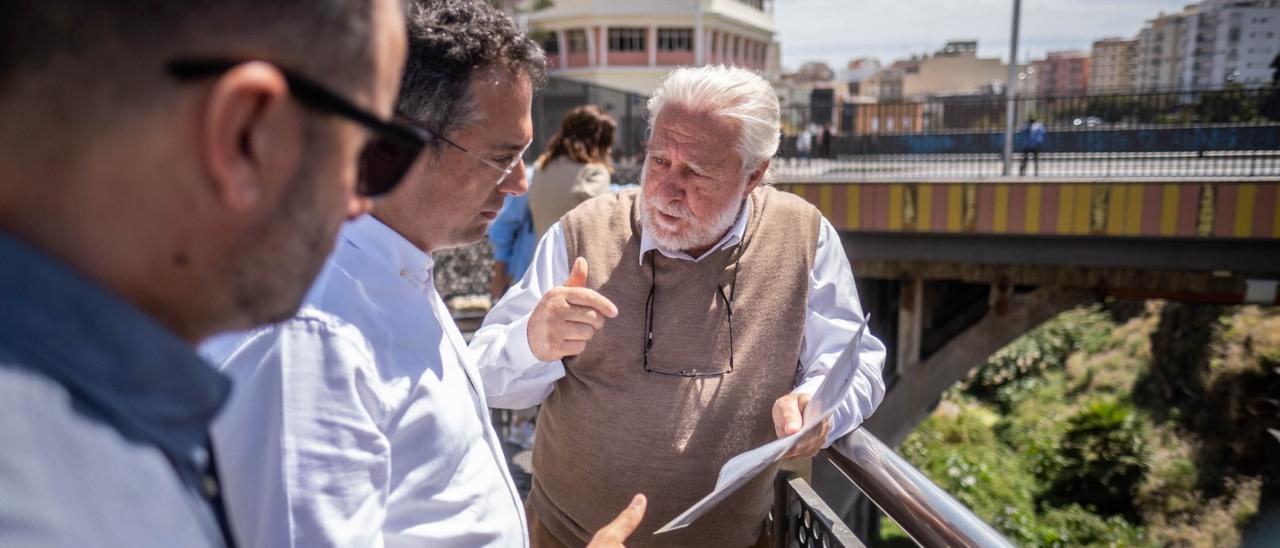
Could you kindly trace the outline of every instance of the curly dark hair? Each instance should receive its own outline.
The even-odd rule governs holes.
[[[411,0],[407,6],[409,50],[397,108],[401,114],[425,125],[439,135],[448,135],[479,120],[470,91],[472,78],[486,71],[497,70],[508,75],[521,75],[529,78],[536,89],[546,80],[546,58],[542,49],[501,12],[479,0]],[[430,144],[437,151],[442,143],[438,141]]]

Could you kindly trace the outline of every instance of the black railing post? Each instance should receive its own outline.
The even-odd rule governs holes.
[[[820,546],[836,548],[866,548],[843,521],[803,479],[788,471],[780,471],[775,478],[775,500],[773,509],[772,544],[776,548]]]

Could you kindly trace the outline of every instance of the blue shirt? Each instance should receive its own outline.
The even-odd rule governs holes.
[[[1042,122],[1035,122],[1026,126],[1023,131],[1024,143],[1024,148],[1033,148],[1038,149],[1042,146],[1046,136],[1046,129]]]
[[[229,394],[230,382],[200,359],[187,343],[144,313],[42,253],[0,231],[0,393],[0,546],[223,546],[223,537],[208,497],[217,491],[207,445],[209,424]]]
[[[507,272],[513,281],[521,279],[531,262],[538,238],[535,232],[531,213],[528,206],[528,193],[518,196],[506,196],[502,210],[487,231],[494,250],[494,259],[506,264]]]

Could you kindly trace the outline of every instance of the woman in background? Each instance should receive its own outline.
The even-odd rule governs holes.
[[[546,149],[536,161],[534,179],[538,182],[529,189],[529,205],[536,233],[540,237],[567,212],[588,199],[608,192],[612,170],[610,154],[617,125],[615,120],[594,104],[573,108],[563,119],[560,130],[551,138]]]

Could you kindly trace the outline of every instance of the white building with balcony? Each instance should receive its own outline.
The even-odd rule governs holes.
[[[770,0],[556,0],[551,7],[527,13],[525,21],[530,33],[546,48],[551,75],[649,95],[665,75],[678,66],[697,66],[709,64],[729,64],[753,69],[772,79],[779,71],[779,55]]]

